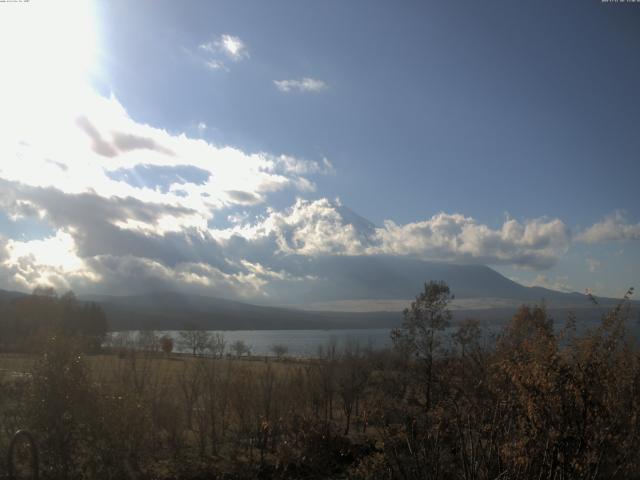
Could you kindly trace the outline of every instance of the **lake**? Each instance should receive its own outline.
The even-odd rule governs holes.
[[[300,357],[316,357],[320,347],[324,348],[335,343],[338,352],[342,351],[347,344],[357,345],[361,348],[370,348],[376,350],[391,347],[390,329],[328,329],[326,330],[244,330],[208,331],[212,334],[219,333],[223,335],[227,345],[227,353],[229,353],[229,346],[234,342],[240,340],[250,347],[252,355],[261,356],[273,356],[271,349],[274,345],[283,345],[287,347],[289,356]],[[167,335],[174,339],[174,352],[192,353],[181,345],[179,331],[158,331],[157,335]],[[441,334],[448,339],[455,329],[451,328]],[[134,341],[139,332],[130,332]],[[117,335],[123,332],[113,332],[112,335]]]
[[[363,348],[368,347],[375,349],[383,349],[391,346],[390,329],[356,329],[350,330],[336,329],[334,330],[240,330],[210,331],[211,334],[219,333],[223,335],[227,345],[227,353],[232,343],[240,340],[250,347],[252,355],[263,356],[272,356],[271,347],[275,345],[285,345],[288,350],[288,355],[296,357],[311,357],[316,356],[320,347],[326,347],[331,344],[335,344],[339,352],[349,343],[356,344]],[[181,347],[179,331],[158,331],[158,335],[167,335],[174,339],[174,351],[189,353],[186,349]],[[139,332],[130,332],[134,341]],[[110,335],[117,335],[123,332],[114,332]]]
[[[338,352],[342,351],[347,344],[355,344],[362,348],[382,349],[391,347],[390,329],[328,329],[324,330],[239,330],[209,331],[213,334],[218,333],[223,335],[227,345],[227,353],[229,353],[229,345],[239,340],[244,342],[251,350],[251,355],[262,356],[273,356],[271,349],[274,345],[285,345],[288,350],[288,355],[296,357],[312,357],[317,356],[319,348],[335,344]],[[499,325],[486,325],[482,331],[482,343],[486,345],[491,344],[503,327]],[[158,331],[157,335],[168,335],[174,339],[174,352],[191,353],[181,345],[179,331]],[[640,339],[640,328],[637,321],[627,322],[628,330],[636,339]],[[451,336],[457,328],[453,326],[448,328],[440,334],[444,345],[451,341]],[[589,328],[597,327],[597,322],[580,322],[577,328],[579,334]],[[556,331],[563,326],[563,321],[555,324]],[[137,337],[138,332],[130,332],[132,341]],[[111,335],[117,335],[124,332],[112,332]]]

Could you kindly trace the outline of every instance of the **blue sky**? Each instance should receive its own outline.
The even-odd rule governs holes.
[[[461,2],[129,1],[93,2],[86,8],[64,4],[42,16],[43,1],[33,2],[5,7],[4,52],[12,88],[3,93],[15,108],[0,114],[13,133],[4,142],[0,180],[6,193],[0,205],[0,231],[4,244],[5,287],[26,288],[36,282],[94,292],[117,284],[139,289],[145,278],[161,276],[169,284],[214,294],[254,298],[273,296],[275,282],[313,281],[314,272],[288,272],[281,261],[283,256],[395,255],[462,263],[486,263],[521,283],[618,296],[640,280],[640,208],[637,191],[640,144],[640,6],[600,1]],[[98,220],[78,210],[80,201],[95,204],[102,216]],[[202,240],[202,253],[176,255],[196,239]],[[124,273],[119,265],[139,262],[139,270]]]
[[[640,10],[632,6],[615,6],[593,2],[404,2],[399,5],[382,2],[209,2],[202,4],[168,2],[141,3],[135,12],[129,2],[114,2],[102,8],[109,69],[107,88],[117,96],[134,118],[180,132],[202,121],[213,129],[205,137],[219,143],[310,158],[329,157],[341,173],[322,186],[329,197],[337,195],[375,223],[390,217],[406,223],[443,210],[463,211],[483,221],[499,221],[505,211],[517,216],[557,215],[585,225],[615,209],[624,208],[636,216],[640,213],[634,187],[639,171],[640,136],[638,130],[640,59],[635,53],[640,41]],[[251,57],[229,66],[229,72],[202,72],[201,65],[183,52],[213,39],[221,31],[238,36],[246,45]],[[330,86],[320,95],[283,95],[273,86],[273,79],[306,77],[320,78]],[[387,191],[397,200],[383,203],[379,192]],[[350,188],[361,179],[358,190]]]

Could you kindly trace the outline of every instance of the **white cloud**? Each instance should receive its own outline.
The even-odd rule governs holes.
[[[274,234],[281,252],[308,255],[318,255],[337,254],[356,255],[364,253],[366,246],[365,240],[353,224],[346,224],[333,203],[326,199],[311,202],[298,199],[290,209],[284,212],[277,212],[272,210],[262,226],[262,231],[268,235]]]
[[[206,67],[211,70],[219,70],[227,72],[229,71],[229,69],[222,61],[215,59],[208,59],[204,61],[205,68]]]
[[[301,79],[274,80],[275,87],[282,92],[290,92],[294,91],[303,92],[319,92],[328,88],[328,86],[324,81],[308,77],[305,77]]]
[[[612,214],[607,216],[601,221],[596,223],[578,235],[577,240],[591,244],[598,243],[602,243],[614,241],[633,240],[640,240],[640,223],[634,224],[628,222],[625,213],[621,211],[617,211]]]
[[[365,223],[364,219],[349,218],[346,210],[338,203],[323,199],[312,201],[298,199],[290,209],[281,212],[270,210],[265,218],[251,226],[237,226],[231,231],[249,238],[255,238],[272,236],[281,252],[315,256],[320,255],[389,255],[412,256],[422,259],[470,263],[517,265],[538,269],[551,267],[569,248],[570,234],[566,225],[558,219],[533,219],[522,223],[512,219],[507,219],[500,228],[494,229],[464,215],[439,213],[427,220],[401,225],[387,220],[381,228]]]
[[[216,43],[219,49],[225,52],[229,57],[235,61],[240,60],[244,58],[248,58],[249,54],[246,47],[244,43],[239,37],[226,34],[223,34],[220,38]]]
[[[415,255],[420,257],[465,262],[474,262],[492,264],[509,264],[526,266],[534,268],[547,268],[554,264],[568,249],[570,242],[569,230],[563,222],[557,219],[535,219],[521,223],[513,219],[507,219],[499,229],[493,229],[471,218],[458,214],[439,213],[427,220],[399,226],[392,221],[386,221],[384,227],[375,231],[380,244],[368,250],[371,252],[400,255]]]
[[[335,174],[335,169],[331,162],[327,158],[323,158],[321,162],[301,159],[286,155],[281,155],[273,158],[272,159],[271,171],[280,171],[287,174],[305,175],[318,174],[326,175],[331,174]]]
[[[216,211],[235,204],[244,205],[264,202],[270,193],[288,188],[310,191],[314,186],[304,175],[322,172],[328,164],[263,153],[248,153],[236,148],[215,146],[201,139],[190,138],[183,134],[177,135],[134,121],[115,98],[104,98],[92,93],[87,93],[78,110],[64,111],[53,117],[47,108],[48,122],[34,121],[31,127],[14,132],[9,131],[0,148],[2,158],[15,160],[0,163],[0,178],[32,187],[55,188],[66,194],[93,192],[104,198],[132,198],[145,203],[180,207],[192,210],[202,221],[195,219],[192,213],[186,216],[181,213],[173,219],[164,218],[163,225],[171,225],[171,231],[211,220]],[[204,172],[208,178],[203,181],[190,181],[179,174],[186,168]],[[165,173],[172,169],[178,172],[170,177]],[[157,225],[146,225],[147,229],[154,229]],[[148,178],[155,172],[158,179]],[[165,182],[162,187],[157,186],[158,181]]]
[[[249,57],[249,52],[244,42],[239,37],[227,34],[223,34],[212,41],[199,45],[199,49],[214,55],[222,53],[223,54],[233,61],[239,61]]]

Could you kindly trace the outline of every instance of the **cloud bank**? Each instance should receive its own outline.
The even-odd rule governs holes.
[[[371,265],[384,259],[431,260],[465,264],[512,265],[541,271],[554,266],[566,253],[574,240],[567,225],[559,218],[507,219],[499,226],[490,226],[466,215],[442,212],[416,222],[400,224],[390,220],[376,226],[338,202],[317,194],[314,176],[336,174],[330,159],[303,159],[288,155],[246,151],[172,133],[133,120],[117,100],[87,92],[78,109],[61,110],[41,123],[34,121],[32,128],[8,129],[0,148],[1,157],[11,160],[0,163],[0,211],[10,223],[30,219],[45,226],[49,233],[36,237],[0,238],[0,287],[30,289],[41,283],[62,289],[123,294],[160,289],[185,289],[204,294],[254,300],[267,298],[279,303],[290,303],[302,285],[317,286],[340,275],[373,285],[382,292],[384,278],[371,278]],[[622,213],[615,213],[578,234],[574,239],[586,243],[640,239],[640,225],[629,223]],[[230,55],[240,55],[244,46],[221,42]],[[274,196],[289,199],[289,207],[276,209],[271,201]],[[566,282],[552,282],[541,274],[539,283],[564,287]],[[351,292],[357,299],[366,294],[365,290]]]

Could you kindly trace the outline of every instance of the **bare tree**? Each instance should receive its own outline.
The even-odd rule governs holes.
[[[116,350],[119,356],[125,356],[129,352],[133,350],[135,346],[135,344],[131,331],[121,331],[119,332],[115,332],[110,335],[109,342],[110,346]]]
[[[424,291],[418,295],[410,307],[404,310],[404,321],[400,329],[395,329],[392,333],[392,339],[396,348],[414,355],[422,364],[424,369],[425,403],[428,410],[431,406],[433,375],[434,355],[439,346],[439,340],[435,333],[442,331],[448,326],[451,319],[451,313],[447,305],[453,298],[448,285],[444,282],[436,282],[432,281],[424,284]]]
[[[365,357],[357,344],[352,342],[347,342],[342,356],[338,373],[337,390],[342,402],[342,407],[346,422],[345,427],[344,434],[349,435],[351,420],[354,408],[356,409],[356,416],[358,413],[358,401],[363,394],[367,384],[370,370],[365,360]]]
[[[183,349],[191,351],[194,356],[204,354],[205,351],[210,348],[211,340],[211,334],[205,330],[201,329],[188,329],[179,332],[180,339],[179,342]]]
[[[151,353],[157,353],[159,348],[159,338],[155,331],[147,330],[143,330],[138,333],[137,340],[137,345],[140,350]]]
[[[275,344],[270,347],[271,352],[279,359],[280,359],[288,354],[289,350],[288,346],[283,344]]]
[[[216,332],[215,334],[211,335],[208,348],[211,352],[212,355],[216,358],[222,358],[226,349],[227,343],[222,333]]]
[[[234,352],[236,357],[240,357],[244,355],[249,355],[250,353],[250,347],[248,347],[246,343],[242,340],[237,340],[231,344],[230,349]]]

